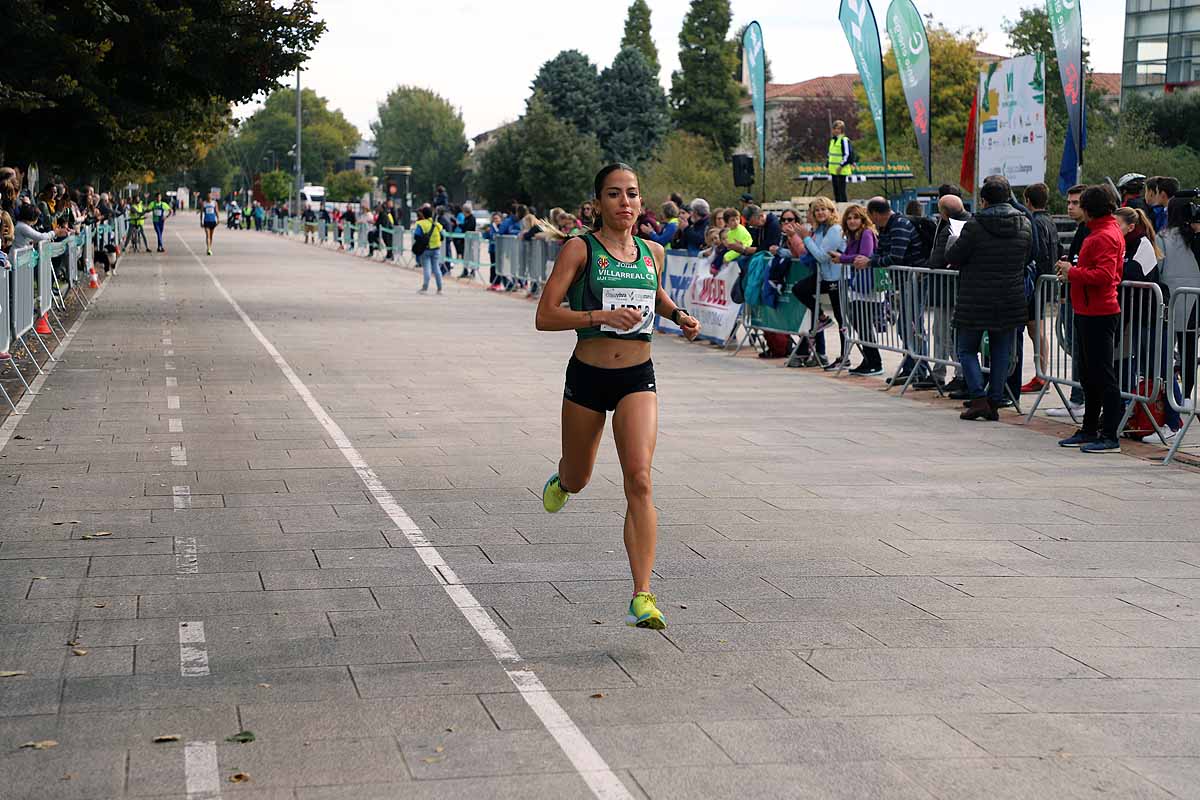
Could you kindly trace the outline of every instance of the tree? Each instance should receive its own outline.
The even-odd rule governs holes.
[[[611,65],[601,75],[602,85],[623,87],[619,102],[611,103],[599,110],[599,137],[606,159],[610,161],[623,161],[636,165],[652,156],[669,127],[668,109],[665,94],[641,51],[633,47],[625,47],[618,54]]]
[[[695,134],[677,131],[668,135],[655,159],[639,169],[639,181],[643,196],[656,201],[678,191],[687,200],[702,196],[713,208],[734,205],[741,190],[733,185],[730,168],[719,148],[709,139]]]
[[[726,158],[739,142],[740,107],[741,90],[733,78],[737,64],[736,50],[727,38],[731,17],[729,0],[692,0],[679,36],[681,68],[672,74],[671,102],[676,128],[710,139]]]
[[[276,202],[288,199],[293,187],[293,178],[291,174],[282,170],[277,170],[260,175],[260,187],[265,197],[270,201]]]
[[[521,157],[523,142],[520,122],[507,125],[498,132],[494,141],[486,145],[479,157],[479,169],[474,177],[475,189],[487,202],[492,209],[506,208],[512,200],[528,204],[531,198],[522,184],[521,171]]]
[[[270,94],[262,106],[241,124],[238,135],[231,144],[237,161],[248,176],[256,173],[273,154],[278,163],[285,164],[289,161],[288,153],[294,151],[296,131],[296,96],[294,88],[280,88]],[[317,183],[340,162],[346,159],[361,137],[357,128],[347,120],[340,110],[331,110],[326,99],[310,89],[301,89],[302,166],[305,180]]]
[[[776,123],[770,127],[773,135],[768,144],[770,151],[786,160],[826,163],[830,136],[830,121],[840,119],[846,123],[846,135],[857,142],[860,133],[857,118],[860,107],[855,99],[825,94],[784,104]]]
[[[584,54],[576,50],[565,50],[543,64],[533,82],[532,87],[535,95],[540,92],[549,109],[560,119],[572,125],[582,134],[596,133],[596,113],[601,104],[600,87],[597,69]]]
[[[371,125],[381,167],[407,165],[413,167],[412,184],[417,195],[441,183],[456,193],[463,184],[467,144],[462,117],[445,98],[427,89],[405,85],[394,89],[378,107],[378,120]]]
[[[651,34],[651,12],[646,0],[633,0],[628,9],[621,44],[622,50],[631,47],[638,49],[645,58],[652,72],[656,84],[660,68],[657,50]]]
[[[248,101],[302,64],[326,26],[316,18],[311,0],[278,3],[218,0],[202,3],[161,2],[157,0],[98,0],[66,4],[44,0],[24,0],[19,12],[6,15],[6,62],[38,66],[24,71],[18,81],[0,88],[0,113],[5,121],[0,133],[0,153],[6,163],[39,162],[44,169],[71,170],[90,178],[131,170],[167,172],[200,161],[204,148],[226,130],[230,104]]]
[[[371,191],[373,184],[369,177],[362,173],[355,170],[344,170],[332,174],[326,177],[324,183],[327,197],[333,200],[358,202],[362,196]]]
[[[975,59],[980,33],[976,31],[951,31],[944,26],[927,21],[927,36],[931,60],[930,115],[931,137],[935,147],[951,142],[960,154],[978,81],[979,65]],[[890,48],[884,58],[885,115],[889,162],[909,161],[915,174],[921,174],[923,168],[902,84],[898,73],[895,53]],[[873,122],[861,83],[855,85],[855,93],[858,100],[858,127],[864,138],[856,143],[863,160],[877,160],[881,157]]]
[[[539,91],[529,101],[528,111],[519,126],[522,143],[520,158],[520,184],[527,193],[534,205],[542,212],[554,206],[570,207],[591,195],[593,178],[601,163],[601,150],[596,138],[590,134],[582,134],[570,124],[560,119]]]
[[[743,47],[744,35],[750,23],[745,23],[739,27],[731,38],[731,42],[736,49],[738,68],[734,76],[736,81],[741,81],[743,57]],[[773,74],[772,65],[764,45],[763,53],[764,69],[764,82],[769,83],[773,81]]]
[[[1200,96],[1192,92],[1176,92],[1153,95],[1131,92],[1126,99],[1123,121],[1140,120],[1144,122],[1145,129],[1167,147],[1184,145],[1200,153],[1200,101]],[[1139,167],[1137,170],[1149,175],[1154,173],[1147,172]]]

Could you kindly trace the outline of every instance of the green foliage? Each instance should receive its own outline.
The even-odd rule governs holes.
[[[660,67],[657,50],[651,35],[651,12],[646,0],[633,0],[628,9],[623,35],[621,41],[621,49],[633,47],[641,51],[651,69],[656,83]]]
[[[378,153],[379,166],[409,166],[413,167],[412,186],[415,195],[422,196],[440,183],[455,192],[463,183],[467,142],[461,116],[446,99],[427,89],[405,85],[393,90],[378,108],[378,119],[371,127]]]
[[[727,158],[739,140],[741,90],[733,77],[737,67],[737,52],[733,42],[726,39],[731,19],[729,0],[692,0],[679,36],[681,69],[672,74],[671,102],[674,122],[678,129],[709,139]]]
[[[656,73],[638,48],[626,47],[619,52],[611,66],[603,71],[600,80],[603,86],[621,86],[620,101],[608,104],[596,112],[600,115],[598,132],[605,159],[609,161],[622,161],[636,165],[648,159],[655,151],[669,127],[668,109],[665,95],[656,78]]]
[[[1127,113],[1122,118],[1120,128],[1114,136],[1094,141],[1090,137],[1084,165],[1084,180],[1089,183],[1099,183],[1106,175],[1114,180],[1126,172],[1136,171],[1149,176],[1166,175],[1178,177],[1185,188],[1192,186],[1200,179],[1200,152],[1190,145],[1177,143],[1164,146],[1149,127],[1151,121]],[[1056,175],[1058,159],[1054,160]]]
[[[960,155],[978,82],[979,66],[975,59],[980,33],[976,31],[951,31],[942,25],[927,23],[927,35],[931,57],[930,118],[931,135],[934,147],[954,143]],[[889,49],[884,58],[885,108],[885,127],[890,162],[909,162],[915,174],[923,174],[923,167],[897,66],[895,52]],[[858,128],[863,138],[857,144],[862,161],[876,161],[880,159],[880,150],[875,134],[875,128],[861,83],[855,85],[855,93],[858,100]],[[958,174],[956,169],[952,179],[957,182]]]
[[[370,178],[362,173],[355,170],[343,170],[327,176],[324,181],[327,198],[338,201],[359,201],[361,197],[372,189],[373,184]]]
[[[1132,92],[1125,99],[1124,117],[1130,120],[1142,120],[1149,132],[1153,133],[1167,147],[1185,145],[1194,150],[1200,151],[1200,96],[1193,92],[1179,92],[1152,95]]]
[[[294,150],[296,131],[296,96],[294,88],[280,88],[270,94],[262,106],[241,124],[238,135],[231,144],[235,160],[247,175],[253,175],[274,159],[281,166],[291,167],[292,157],[287,154]],[[326,99],[317,95],[313,89],[301,89],[302,167],[305,180],[316,184],[340,162],[346,159],[360,138],[358,130],[344,116],[340,110],[331,110]]]
[[[511,200],[526,203],[531,202],[522,185],[520,163],[523,143],[520,123],[514,123],[501,129],[493,142],[487,145],[480,156],[478,172],[473,176],[474,191],[485,199],[492,209],[507,208]]]
[[[655,159],[639,169],[639,180],[643,195],[654,203],[674,192],[678,192],[687,200],[702,196],[713,208],[734,205],[742,191],[733,185],[731,167],[718,147],[705,137],[690,133],[677,131],[668,135]]]
[[[4,119],[0,151],[6,163],[39,162],[44,170],[71,170],[91,176],[109,176],[131,170],[167,172],[200,161],[206,149],[226,129],[230,103],[243,102],[269,88],[303,62],[326,26],[316,18],[311,0],[291,0],[281,3],[217,0],[201,3],[161,2],[157,0],[94,0],[78,3],[24,0],[18,12],[6,15],[6,62],[24,65],[15,87],[7,83],[0,91],[0,112]]]
[[[561,52],[552,59],[543,64],[533,82],[532,88],[536,96],[539,92],[554,115],[573,126],[582,133],[595,133],[597,129],[597,116],[601,101],[597,69],[584,54],[576,50],[567,50]]]
[[[204,157],[190,169],[185,182],[182,176],[165,188],[172,188],[182,185],[188,185],[207,191],[210,187],[221,186],[224,194],[233,189],[234,177],[239,171],[229,156],[228,141],[231,135],[225,131],[215,146],[208,148]]]
[[[293,187],[293,176],[282,170],[271,171],[260,175],[260,187],[265,197],[272,202],[287,200]]]
[[[520,124],[523,142],[520,158],[521,187],[527,192],[533,204],[541,211],[557,206],[568,207],[591,195],[594,176],[600,167],[601,151],[596,138],[589,134],[582,134],[570,124],[558,118],[549,103],[542,98],[540,92],[536,92],[529,102],[528,111]]]

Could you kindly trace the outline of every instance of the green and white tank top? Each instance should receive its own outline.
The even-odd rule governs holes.
[[[642,314],[642,320],[631,329],[622,330],[606,325],[600,325],[576,329],[578,338],[583,339],[604,336],[612,338],[649,341],[653,333],[657,290],[659,285],[657,267],[653,256],[645,241],[638,237],[634,237],[638,252],[635,262],[623,262],[614,257],[592,233],[581,236],[587,247],[587,259],[585,267],[568,290],[568,301],[572,310],[581,311],[611,310],[623,307],[637,308]]]

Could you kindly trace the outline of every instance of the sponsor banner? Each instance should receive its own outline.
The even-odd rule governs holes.
[[[976,179],[978,186],[990,175],[1003,175],[1014,186],[1025,186],[1044,181],[1047,161],[1045,105],[1044,60],[1041,53],[1014,58],[992,64],[980,75],[977,149],[978,148],[979,169]]]
[[[1047,0],[1047,11],[1054,40],[1069,123],[1069,136],[1078,162],[1082,163],[1083,133],[1084,83],[1082,59],[1082,28],[1080,4],[1083,0]]]
[[[732,301],[731,292],[741,270],[736,261],[725,263],[716,275],[712,275],[706,258],[669,253],[664,267],[663,284],[672,300],[679,306],[686,308],[702,325],[701,338],[724,343],[732,333],[741,313],[742,305]],[[680,328],[666,318],[658,316],[658,329],[663,332],[681,334]]]
[[[879,32],[870,0],[841,0],[839,19],[855,60],[859,76],[865,92],[876,130],[881,152],[881,161],[887,165],[887,153],[884,120],[884,93],[882,52]]]
[[[897,61],[898,73],[902,84],[921,155],[926,166],[927,181],[932,182],[930,111],[930,55],[925,27],[921,17],[912,0],[893,0],[887,12],[886,26]]]
[[[746,60],[750,82],[750,93],[755,116],[757,143],[760,170],[765,174],[765,64],[764,47],[761,28],[757,21],[753,21],[747,27],[743,36],[743,56]]]

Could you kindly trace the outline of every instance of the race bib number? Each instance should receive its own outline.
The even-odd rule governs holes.
[[[641,313],[641,322],[628,329],[621,329],[606,325],[601,326],[601,332],[610,332],[626,335],[640,334],[649,331],[653,326],[656,291],[651,289],[604,288],[602,295],[603,308],[607,310],[614,310],[620,308],[631,308],[637,310]]]

